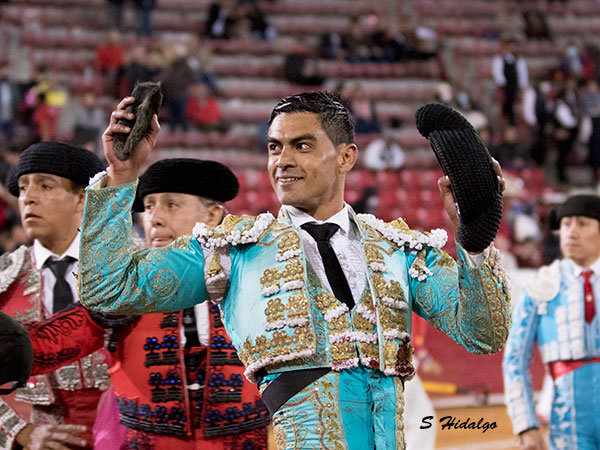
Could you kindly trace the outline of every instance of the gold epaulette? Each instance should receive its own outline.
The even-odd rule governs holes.
[[[264,213],[257,216],[241,215],[243,216],[230,215],[226,216],[222,223],[214,228],[207,227],[205,224],[199,223],[194,227],[193,234],[201,244],[211,247],[223,247],[227,245],[235,246],[241,244],[256,243],[260,239],[271,223],[275,220],[272,214],[268,213]]]

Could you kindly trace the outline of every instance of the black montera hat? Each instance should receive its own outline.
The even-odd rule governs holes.
[[[432,103],[421,107],[416,114],[416,124],[420,133],[428,139],[444,172],[450,179],[454,199],[458,206],[460,222],[457,239],[467,251],[479,252],[485,249],[494,239],[498,231],[502,216],[502,194],[490,154],[473,127],[460,113],[445,105]]]
[[[0,312],[0,356],[4,362],[0,366],[0,385],[11,382],[19,382],[19,386],[24,386],[30,375],[32,369],[33,359],[33,353],[32,346],[27,331],[15,320],[3,312]]]
[[[582,195],[578,195],[570,196],[566,201],[551,211],[549,215],[549,225],[551,230],[556,230],[560,228],[560,222],[563,217],[576,216],[582,216],[592,218],[600,221],[600,197],[595,195],[580,194]]]
[[[91,177],[104,170],[105,166],[95,154],[88,150],[63,143],[49,141],[33,144],[22,152],[18,163],[12,170],[7,183],[9,192],[15,196],[19,196],[18,180],[23,175],[31,173],[46,173],[66,178],[80,185],[87,185]]]
[[[140,178],[133,210],[137,212],[143,212],[143,198],[150,194],[168,192],[191,194],[221,202],[225,202],[234,198],[239,190],[239,184],[237,178],[227,166],[215,161],[186,158],[163,159],[151,165]]]

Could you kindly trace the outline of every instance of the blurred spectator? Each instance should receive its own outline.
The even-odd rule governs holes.
[[[437,84],[436,89],[434,96],[435,101],[446,105],[454,108],[458,108],[458,103],[454,93],[454,89],[451,84],[445,81],[443,81]]]
[[[31,128],[35,127],[33,120],[33,115],[37,105],[37,95],[40,93],[46,93],[50,86],[47,75],[47,68],[43,65],[39,65],[34,68],[34,73],[31,80],[23,85],[25,93],[21,107],[21,121],[23,125]]]
[[[148,66],[155,70],[159,72],[165,69],[170,62],[170,56],[167,51],[167,46],[163,44],[161,40],[157,39],[153,39],[146,42],[147,46],[147,55],[148,53],[147,62]]]
[[[283,69],[285,79],[289,82],[293,84],[308,86],[312,86],[321,85],[325,78],[319,73],[318,60],[312,53],[308,45],[303,42],[299,42],[291,52],[285,56]]]
[[[342,34],[341,41],[341,45],[344,52],[344,57],[347,62],[354,63],[366,62],[370,60],[372,55],[370,47],[372,44],[369,37],[363,32],[361,21],[359,17],[353,17],[350,22],[346,31]]]
[[[74,145],[86,148],[90,148],[97,154],[101,154],[99,138],[104,128],[106,127],[107,117],[105,113],[96,103],[96,95],[91,91],[87,91],[81,96],[79,104],[75,114],[75,121],[72,141]]]
[[[342,38],[339,33],[330,31],[325,33],[321,35],[320,39],[319,50],[319,56],[324,59],[331,60],[343,60]]]
[[[124,85],[120,97],[127,96],[133,89],[136,83],[141,82],[152,81],[159,71],[148,63],[148,55],[145,44],[138,44],[131,48],[128,53],[128,60],[123,69],[123,83]]]
[[[404,58],[412,60],[424,60],[436,56],[439,49],[439,38],[435,30],[421,25],[415,26],[414,21],[414,17],[403,13],[397,23],[391,25],[392,32],[396,37],[397,41],[403,46],[397,48],[404,52]]]
[[[368,61],[373,62],[385,62],[385,52],[387,45],[386,34],[386,30],[379,18],[376,14],[369,14],[361,17],[359,21],[360,25],[360,30],[359,35],[362,36],[363,42],[366,47],[368,54]]]
[[[530,165],[527,150],[520,142],[517,128],[514,126],[507,126],[504,130],[503,140],[499,146],[493,149],[492,153],[502,166],[508,168],[522,168]]]
[[[513,182],[507,183],[507,187],[505,199],[505,210],[503,223],[507,224],[512,231],[512,237],[514,242],[512,251],[517,260],[519,267],[540,267],[542,259],[542,252],[540,246],[542,234],[537,211],[538,205],[537,200],[531,198],[522,190],[523,186],[522,180],[517,179]],[[511,177],[507,179],[510,181]]]
[[[251,37],[258,40],[264,40],[273,41],[276,37],[276,30],[270,26],[265,15],[256,2],[246,2],[243,7],[243,17],[249,21]]]
[[[222,0],[220,1],[213,1],[209,6],[206,19],[204,32],[205,36],[215,39],[229,39],[233,34],[233,29],[236,24],[237,18],[234,11],[236,7],[234,0]]]
[[[565,49],[563,54],[560,55],[559,68],[564,74],[565,78],[571,77],[577,79],[581,77],[583,73],[582,55],[577,44],[574,42],[570,42]]]
[[[170,63],[161,76],[164,99],[164,104],[167,109],[169,116],[169,123],[171,131],[181,128],[184,132],[188,130],[188,125],[186,117],[186,107],[189,95],[189,88],[193,82],[193,73],[187,61],[187,48],[182,44],[175,44],[170,49]]]
[[[237,40],[245,42],[248,42],[254,39],[252,35],[251,24],[252,26],[250,19],[243,14],[243,9],[235,9],[235,20],[234,24],[231,28],[231,32],[229,33],[228,38]]]
[[[119,97],[118,85],[119,77],[124,63],[125,47],[121,41],[121,35],[119,31],[114,30],[109,33],[106,41],[98,48],[95,59],[95,65],[96,69],[102,78],[103,93],[115,97]]]
[[[221,117],[218,100],[210,91],[207,85],[203,83],[196,83],[190,87],[190,97],[186,106],[186,113],[188,121],[194,126],[202,129],[216,127],[219,123]]]
[[[142,37],[151,37],[153,29],[152,28],[152,17],[153,11],[156,5],[156,0],[133,0],[137,24],[136,31],[137,36]]]
[[[404,164],[405,160],[405,156],[404,152],[397,142],[393,133],[389,130],[384,132],[382,137],[375,139],[368,144],[365,150],[365,154],[363,162],[366,168],[374,170],[395,169],[401,168]]]
[[[596,182],[600,182],[600,92],[597,80],[591,79],[586,82],[585,87],[581,94],[581,111],[583,116],[588,122],[591,128],[588,142],[589,156],[589,164],[593,171],[594,177]]]
[[[36,106],[33,115],[33,121],[35,126],[36,140],[41,141],[46,141],[55,140],[56,136],[56,131],[60,110],[56,107],[49,105],[47,101],[46,102],[47,93],[38,93],[36,99]]]
[[[0,63],[0,143],[12,145],[20,101],[18,86],[11,80],[9,68],[8,64],[4,63]]]
[[[374,101],[369,97],[364,89],[360,84],[355,84],[346,95],[346,99],[348,102],[349,108],[355,120],[355,134],[375,134],[381,132],[382,127],[377,115]]]
[[[214,92],[216,92],[218,88],[217,78],[214,68],[213,53],[208,42],[204,41],[203,36],[192,35],[188,49],[188,64],[193,72],[194,83],[204,83]]]
[[[424,60],[436,56],[439,49],[439,39],[436,31],[431,28],[420,26],[415,28],[411,40],[411,35],[406,33],[409,46],[415,49],[409,56],[411,59]]]
[[[582,64],[583,72],[582,77],[587,80],[595,79],[600,82],[600,74],[598,70],[600,67],[600,48],[593,43],[589,43],[584,46],[582,54]]]
[[[567,158],[571,151],[577,135],[578,121],[577,115],[567,98],[567,88],[561,88],[556,99],[554,115],[554,130],[553,135],[558,152],[558,157],[556,161],[556,166],[558,181],[562,183],[567,182],[566,171]]]
[[[529,86],[525,91],[523,98],[523,113],[524,119],[528,127],[530,136],[530,148],[529,153],[534,162],[539,166],[543,166],[546,158],[547,139],[548,131],[552,123],[553,109],[554,108],[551,96],[552,87],[549,81],[536,82],[534,86]]]
[[[542,231],[541,247],[542,251],[542,264],[547,265],[551,264],[553,261],[562,257],[559,241],[558,233],[551,230],[548,224],[548,214],[540,214],[541,222],[540,227]]]
[[[410,59],[416,54],[416,49],[409,43],[407,38],[401,30],[400,26],[395,22],[385,27],[383,27],[372,35],[372,38],[375,44],[380,50],[380,60],[384,62],[397,62]]]
[[[499,2],[493,22],[489,24],[489,28],[482,33],[487,39],[501,41],[510,39],[515,40],[519,40],[524,39],[522,14],[518,8],[511,7],[507,2]]]
[[[499,95],[502,113],[505,120],[511,125],[516,125],[515,104],[519,98],[520,91],[528,86],[528,72],[526,63],[524,59],[516,54],[517,47],[515,42],[511,40],[506,40],[501,43],[500,53],[494,57],[492,66],[494,79],[499,91]]]
[[[21,88],[27,93],[32,92],[45,92],[48,88],[49,84],[48,79],[48,72],[47,67],[43,64],[34,65],[32,77],[27,81],[23,82]]]
[[[456,96],[455,102],[457,107],[460,111],[477,131],[487,128],[489,124],[487,117],[479,106],[468,93],[463,91],[459,93]]]
[[[60,109],[66,105],[69,99],[68,89],[65,83],[62,81],[57,84],[50,82],[48,88],[45,93],[46,93],[46,102],[51,106]]]
[[[108,8],[108,19],[109,27],[114,30],[122,31],[123,17],[123,9],[125,0],[107,0]]]
[[[539,10],[529,10],[527,11],[523,11],[524,31],[526,38],[537,40],[550,40],[551,37],[545,14]]]
[[[579,83],[578,78],[574,77],[570,77],[565,80],[564,84],[565,90],[565,99],[572,111],[576,118],[579,119],[580,115],[580,111],[579,109],[580,105],[579,98]],[[577,134],[577,128],[574,133]]]
[[[529,237],[521,241],[516,241],[513,247],[513,253],[517,260],[519,268],[539,268],[542,264],[543,258],[542,251],[540,247],[539,240]]]

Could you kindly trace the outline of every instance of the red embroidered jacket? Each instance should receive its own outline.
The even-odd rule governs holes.
[[[40,272],[33,266],[32,249],[23,246],[9,254],[5,254],[0,257],[0,310],[22,322],[36,322],[26,326],[31,330],[31,338],[37,350],[34,355],[34,371],[26,386],[17,390],[14,394],[0,398],[0,448],[12,448],[15,437],[28,422],[39,423],[52,423],[62,421],[62,414],[59,409],[42,408],[46,405],[54,405],[57,401],[57,395],[72,397],[74,392],[85,389],[89,392],[107,385],[109,379],[107,353],[102,348],[104,330],[90,320],[94,333],[84,332],[78,328],[81,323],[88,323],[89,317],[81,306],[78,313],[68,313],[69,321],[61,321],[61,326],[40,323],[46,316],[42,302],[42,278]],[[71,336],[75,331],[77,336],[69,341],[64,340],[64,336]],[[90,417],[92,423],[95,410]],[[56,320],[61,314],[52,317]]]
[[[183,349],[180,344],[181,339],[182,313],[144,315],[135,324],[121,330],[116,351],[113,355],[113,364],[110,370],[122,424],[131,429],[154,434],[172,436],[188,439],[194,436],[193,428],[198,429],[205,440],[240,434],[241,442],[253,440],[256,448],[266,448],[266,427],[270,420],[256,387],[245,379],[242,365],[221,323],[218,307],[211,304],[210,321],[210,346]],[[43,373],[73,361],[101,347],[105,331],[90,316],[87,310],[80,305],[55,315],[47,322],[27,325],[34,350],[34,373]]]

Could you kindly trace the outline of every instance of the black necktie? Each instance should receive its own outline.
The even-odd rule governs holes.
[[[58,260],[47,260],[44,265],[51,270],[56,279],[53,290],[53,313],[61,311],[73,303],[73,295],[71,287],[65,278],[66,271],[72,263],[76,261],[76,259],[71,257],[65,257],[64,259]]]
[[[326,275],[336,298],[344,303],[351,309],[354,305],[354,300],[349,285],[333,249],[330,243],[330,239],[340,227],[336,224],[328,223],[321,224],[311,223],[305,223],[300,227],[309,233],[315,240],[324,265]]]
[[[196,321],[194,307],[190,308],[184,309],[183,314],[183,322],[184,334],[186,338],[186,348],[197,347],[201,345],[199,340]]]

